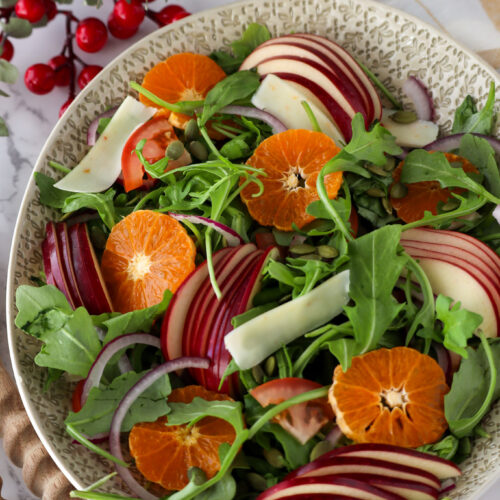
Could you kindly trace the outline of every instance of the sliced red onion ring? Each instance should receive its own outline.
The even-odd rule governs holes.
[[[168,213],[171,217],[179,221],[185,220],[194,224],[201,224],[210,227],[222,235],[226,240],[229,246],[237,246],[243,244],[244,242],[240,235],[232,229],[225,225],[211,219],[200,216],[194,215],[180,214],[169,212]]]
[[[447,349],[441,344],[437,342],[433,342],[433,346],[437,356],[437,360],[445,375],[448,384],[451,383],[452,375],[452,371],[451,367],[452,367],[450,355]]]
[[[432,98],[426,86],[418,78],[411,76],[402,84],[402,90],[414,104],[417,115],[419,119],[427,121],[433,121],[435,118],[435,112]]]
[[[207,358],[187,357],[183,357],[168,361],[160,365],[151,371],[142,378],[127,392],[114,413],[111,425],[109,442],[111,454],[124,461],[120,443],[120,435],[122,423],[129,409],[133,403],[146,389],[163,376],[174,371],[181,370],[188,368],[194,368],[205,369],[209,367],[210,362]],[[134,494],[144,500],[157,500],[157,497],[153,495],[143,488],[134,478],[128,469],[117,464],[114,465],[118,473]]]
[[[273,134],[276,134],[288,130],[284,123],[280,121],[277,117],[265,111],[256,108],[244,106],[230,105],[221,109],[218,113],[227,114],[233,114],[258,119],[268,124],[272,128]]]
[[[456,149],[460,148],[460,142],[465,133],[460,133],[438,139],[426,145],[423,149],[428,150],[447,152]],[[495,151],[497,155],[500,155],[500,140],[483,134],[475,133],[470,133],[471,135],[485,139]]]
[[[109,440],[109,433],[100,433],[93,436],[89,436],[84,434],[82,435],[94,444],[100,444]],[[79,442],[73,439],[72,444],[73,444],[81,446],[83,445]]]
[[[97,131],[99,124],[100,119],[105,118],[111,118],[115,113],[118,108],[118,106],[109,109],[103,113],[97,116],[90,124],[87,131],[87,145],[94,146],[96,142],[97,138]]]
[[[81,405],[84,406],[91,388],[99,384],[104,370],[111,357],[122,349],[135,344],[143,344],[161,348],[160,340],[152,335],[143,333],[133,333],[124,335],[117,337],[104,346],[98,355],[90,369],[84,384],[81,397]]]
[[[440,494],[439,498],[441,498],[456,487],[456,485],[454,481],[454,479],[447,479],[442,482],[441,489],[439,493]]]
[[[340,440],[343,436],[343,434],[338,425],[337,425],[326,435],[325,440],[327,441],[335,448],[338,444]]]

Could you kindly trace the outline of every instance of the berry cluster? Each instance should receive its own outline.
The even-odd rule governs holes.
[[[59,115],[60,117],[75,97],[78,86],[81,90],[98,74],[102,67],[84,62],[74,51],[73,42],[83,51],[89,53],[99,52],[105,45],[108,39],[108,31],[115,38],[126,39],[136,34],[143,21],[148,18],[159,26],[163,26],[190,15],[184,8],[178,5],[167,5],[158,11],[150,10],[148,0],[114,0],[114,6],[106,24],[98,18],[91,17],[80,20],[69,10],[59,9],[54,0],[17,0],[14,6],[0,9],[0,19],[6,22],[15,17],[25,20],[33,24],[45,24],[50,21],[57,15],[64,15],[66,19],[66,39],[60,54],[53,57],[46,63],[37,63],[27,69],[24,76],[25,85],[33,93],[42,95],[52,91],[55,86],[69,87],[68,99],[61,108]],[[10,61],[14,54],[14,48],[8,36],[0,33],[0,58]],[[77,71],[77,63],[82,68]]]

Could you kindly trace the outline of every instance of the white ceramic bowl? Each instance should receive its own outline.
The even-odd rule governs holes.
[[[468,93],[484,103],[491,80],[500,88],[500,77],[474,54],[427,24],[402,12],[369,0],[256,0],[233,4],[197,14],[155,32],[137,43],[111,62],[80,94],[53,130],[39,156],[35,170],[53,175],[46,162],[51,159],[70,166],[77,164],[87,151],[86,132],[89,123],[97,114],[118,103],[127,95],[129,80],[140,81],[147,70],[171,54],[187,51],[207,54],[237,39],[246,25],[254,21],[266,24],[274,35],[296,32],[310,32],[326,36],[339,43],[374,71],[389,88],[402,98],[399,88],[408,75],[416,75],[430,87],[437,110],[439,123],[443,131],[450,130],[454,111]],[[72,385],[64,379],[52,385],[48,393],[43,390],[46,372],[34,364],[33,359],[39,349],[39,342],[14,327],[15,310],[14,299],[16,287],[26,283],[42,269],[40,245],[44,235],[45,223],[56,215],[39,203],[35,184],[32,178],[27,187],[17,223],[10,260],[7,295],[8,332],[11,357],[17,384],[26,409],[40,438],[59,467],[77,488],[86,487],[109,472],[112,468],[109,463],[80,446],[73,445],[64,430],[63,421],[70,408]],[[480,498],[482,489],[500,475],[500,405],[496,405],[483,423],[492,440],[476,439],[472,456],[463,466],[464,474],[451,496],[455,499]],[[117,480],[107,484],[110,492],[123,492],[121,483]]]

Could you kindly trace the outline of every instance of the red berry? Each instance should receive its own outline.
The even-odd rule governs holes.
[[[9,61],[13,58],[14,48],[10,40],[6,39],[3,44],[3,48],[1,50],[0,59],[5,59],[3,60]],[[3,35],[0,35],[0,47],[3,37]]]
[[[97,65],[90,65],[84,67],[81,71],[78,77],[78,86],[82,89],[100,72],[103,68]]]
[[[55,86],[65,86],[69,85],[71,78],[71,62],[66,56],[62,55],[58,55],[49,60],[48,64],[55,72]]]
[[[161,25],[165,25],[169,24],[173,21],[173,17],[182,12],[186,12],[183,6],[171,4],[173,5],[168,5],[159,11],[156,15],[157,20]]]
[[[74,99],[73,97],[69,97],[67,101],[62,105],[59,111],[59,119],[63,115],[66,110],[70,105],[73,101]]]
[[[115,4],[112,13],[115,25],[125,29],[131,29],[138,28],[144,19],[145,15],[144,8],[139,0],[118,0]]]
[[[185,12],[181,12],[172,17],[172,22],[174,22],[189,16],[192,14],[186,11]]]
[[[17,0],[15,7],[16,15],[20,18],[28,20],[31,23],[36,23],[42,19],[46,12],[46,6],[44,0]]]
[[[129,28],[121,26],[112,12],[108,19],[108,28],[112,36],[119,39],[127,39],[133,36],[138,31],[138,27]]]
[[[48,65],[39,63],[29,67],[26,71],[24,78],[26,87],[33,93],[43,95],[51,91],[55,85],[56,75],[53,69]]]
[[[57,13],[57,7],[56,3],[52,0],[45,0],[46,13],[48,21],[52,20],[56,15]]]
[[[91,17],[85,19],[78,23],[75,35],[76,41],[81,50],[88,52],[96,52],[102,49],[106,43],[108,36],[106,26],[102,21],[96,18]]]

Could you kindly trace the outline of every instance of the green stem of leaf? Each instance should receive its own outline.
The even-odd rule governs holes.
[[[68,174],[71,170],[71,169],[57,162],[53,161],[49,161],[48,163],[50,167],[65,174]]]
[[[119,495],[107,493],[103,493],[90,491],[81,491],[75,490],[71,491],[69,496],[72,498],[77,498],[87,500],[142,500],[135,497],[126,497]]]
[[[321,128],[308,102],[304,100],[301,103],[311,123],[311,125],[314,131],[318,132],[322,132]]]
[[[212,287],[218,300],[222,297],[222,294],[216,279],[215,273],[212,256],[212,250],[211,231],[209,227],[205,233],[205,243],[207,264],[210,280]]]

